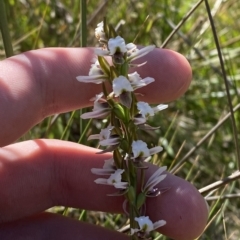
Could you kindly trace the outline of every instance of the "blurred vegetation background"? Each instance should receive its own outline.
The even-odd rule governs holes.
[[[163,146],[165,151],[153,159],[157,164],[166,165],[177,175],[188,180],[203,192],[210,206],[209,223],[200,239],[226,239],[231,240],[240,239],[240,199],[239,180],[231,181],[225,186],[209,192],[203,190],[202,188],[230,175],[238,169],[237,147],[234,141],[234,132],[239,144],[240,114],[239,110],[240,78],[240,0],[209,0],[210,7],[221,47],[232,106],[237,108],[234,115],[237,129],[233,130],[231,117],[223,118],[230,112],[231,106],[228,101],[226,89],[213,34],[204,2],[189,0],[184,1],[174,0],[110,0],[94,1],[88,0],[87,5],[87,46],[96,46],[97,42],[94,36],[94,30],[97,24],[106,16],[109,22],[116,26],[127,41],[143,45],[153,44],[180,52],[189,60],[193,70],[193,80],[188,92],[181,98],[169,104],[169,108],[150,119],[150,125],[162,127],[154,132],[142,132],[143,137]],[[5,11],[8,21],[8,27],[15,55],[25,51],[46,47],[80,47],[81,28],[80,1],[68,0],[5,0]],[[99,121],[94,121],[90,124],[80,119],[81,110],[52,117],[45,120],[30,131],[23,139],[29,139],[44,137],[62,139],[87,144],[86,139],[89,134],[98,132],[103,123]],[[50,210],[103,226],[118,230],[127,224],[127,218],[118,215],[91,212],[75,209],[65,209],[61,207],[57,207]],[[0,37],[0,58],[4,60],[5,54],[3,42]],[[156,233],[155,239],[169,239]],[[181,27],[176,31],[176,26],[182,22]]]

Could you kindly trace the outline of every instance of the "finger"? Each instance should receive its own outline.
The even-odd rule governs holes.
[[[27,52],[7,59],[0,63],[0,100],[1,104],[0,113],[0,127],[1,131],[0,146],[9,144],[18,138],[30,128],[47,116],[54,114],[88,106],[92,103],[88,100],[102,91],[101,85],[80,83],[76,80],[76,76],[81,75],[88,75],[89,70],[93,54],[93,49],[89,48],[51,48]],[[155,82],[146,87],[137,91],[144,94],[144,99],[152,103],[159,103],[173,100],[182,95],[187,89],[191,80],[191,70],[189,65],[185,58],[179,54],[169,50],[157,49],[141,59],[141,62],[148,61],[148,63],[137,70],[142,77],[149,76],[155,78]],[[15,126],[13,130],[12,126]]]
[[[97,226],[95,226],[79,221],[64,217],[60,215],[48,213],[43,213],[34,216],[12,222],[10,223],[0,224],[0,239],[3,240],[12,239],[16,240],[27,239],[41,240],[46,239],[51,239],[64,240],[68,239],[75,240],[87,240],[85,239],[97,240],[101,239],[108,240],[116,239],[117,240],[126,240],[130,238],[116,231],[111,230]]]
[[[19,143],[2,148],[0,152],[1,165],[0,178],[0,195],[5,197],[0,198],[0,222],[4,222],[14,220],[37,213],[56,205],[70,206],[82,209],[117,213],[122,211],[123,197],[110,197],[106,195],[117,191],[113,187],[109,186],[95,184],[96,175],[91,174],[91,168],[102,168],[104,160],[109,159],[111,155],[107,154],[100,155],[95,153],[97,150],[74,143],[55,140],[36,140]],[[167,189],[169,190],[156,198],[148,199],[147,208],[147,213],[153,221],[163,219],[167,221],[166,225],[158,230],[175,239],[182,240],[193,239],[199,235],[203,229],[206,223],[208,213],[205,201],[196,189],[189,183],[184,180],[170,174],[168,174],[167,178],[158,185],[159,189]],[[150,165],[147,174],[148,176],[155,172],[157,167]],[[26,149],[23,153],[22,149]]]

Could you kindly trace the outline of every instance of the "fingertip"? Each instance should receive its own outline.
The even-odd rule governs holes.
[[[205,200],[194,186],[185,180],[170,174],[168,174],[167,178],[159,184],[159,189],[169,189],[158,197],[149,199],[147,205],[149,213],[152,213],[152,217],[154,221],[160,220],[162,219],[166,221],[166,225],[158,229],[158,231],[167,236],[173,239],[178,240],[191,240],[196,238],[200,236],[204,229],[207,223],[208,215],[208,208]]]
[[[155,82],[140,90],[139,92],[141,92],[149,102],[154,103],[167,102],[172,101],[182,96],[187,90],[191,82],[192,76],[192,72],[191,67],[189,63],[185,57],[181,54],[171,50],[159,48],[148,54],[144,60],[147,60],[147,64],[142,67],[138,70],[143,78],[149,76],[154,78]]]
[[[168,55],[168,60],[173,70],[175,69],[176,72],[174,76],[175,80],[175,86],[176,86],[175,90],[175,98],[181,97],[187,90],[191,82],[192,78],[192,70],[190,65],[186,57],[179,53],[174,51],[165,49],[165,50]],[[174,95],[172,95],[173,96],[174,98]]]

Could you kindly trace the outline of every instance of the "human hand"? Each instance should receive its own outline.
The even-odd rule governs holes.
[[[122,206],[123,198],[106,196],[113,190],[108,186],[99,186],[94,183],[96,176],[91,173],[90,168],[101,168],[104,160],[110,158],[110,154],[96,155],[97,150],[75,143],[57,140],[41,139],[10,144],[47,116],[89,106],[92,103],[88,100],[101,91],[101,85],[79,83],[75,77],[79,75],[87,75],[93,55],[93,50],[89,48],[79,49],[71,48],[53,48],[27,52],[0,62],[0,127],[1,131],[0,142],[0,194],[0,239],[88,239],[129,239],[125,235],[58,215],[49,213],[43,213],[43,211],[53,206],[59,205],[91,210],[118,213],[123,211]],[[170,189],[158,197],[147,200],[147,213],[153,221],[161,219],[166,220],[167,224],[159,229],[164,234],[178,240],[192,240],[202,232],[207,220],[208,213],[207,206],[203,198],[191,184],[182,179],[168,173],[166,179],[158,184],[159,189]],[[141,63],[147,60],[147,64],[138,69],[139,74],[143,77],[149,76],[154,78],[155,82],[138,91],[144,95],[139,97],[151,103],[168,102],[180,97],[187,89],[191,80],[191,70],[186,60],[179,54],[169,50],[157,49],[141,59]],[[157,166],[149,165],[148,176],[156,170]]]

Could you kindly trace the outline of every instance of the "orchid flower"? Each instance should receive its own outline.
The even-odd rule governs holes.
[[[126,46],[125,41],[122,37],[118,36],[115,38],[110,38],[107,44],[109,50],[105,49],[98,49],[100,48],[95,49],[95,54],[101,56],[114,55],[116,53],[121,53],[123,54],[128,51],[127,50]]]
[[[95,183],[100,184],[111,185],[115,187],[116,188],[122,189],[126,189],[128,186],[128,182],[123,182],[121,181],[122,175],[121,177],[122,173],[126,170],[122,169],[117,169],[113,174],[112,173],[108,179],[103,178],[99,178],[94,181]]]
[[[135,234],[133,233],[142,232],[148,234],[150,232],[156,229],[165,225],[166,223],[166,221],[162,220],[160,220],[154,223],[150,220],[148,216],[140,216],[135,218],[135,221],[138,222],[139,228],[140,229],[131,229],[131,235]]]
[[[133,90],[133,89],[129,81],[126,77],[122,76],[120,76],[116,78],[113,81],[113,91],[116,97],[120,96],[123,92],[132,92]]]
[[[110,126],[106,128],[101,130],[99,134],[90,135],[88,139],[89,140],[97,139],[100,140],[99,143],[101,146],[106,146],[117,145],[119,142],[119,137],[114,135],[111,135],[111,131],[114,127],[112,126]]]
[[[105,33],[103,27],[103,21],[97,24],[97,28],[95,30],[95,35],[99,42],[106,42],[106,38]]]
[[[141,140],[137,140],[132,142],[132,146],[133,158],[145,157],[145,158],[150,156],[151,155],[152,155],[161,151],[162,151],[163,148],[159,146],[154,147],[150,149],[148,148],[146,143]]]
[[[137,107],[139,111],[139,112],[144,118],[148,118],[150,116],[155,116],[153,115],[159,111],[166,109],[168,106],[169,105],[161,104],[157,106],[152,108],[149,104],[145,102],[140,101],[137,103]]]
[[[131,85],[134,90],[135,90],[142,87],[146,86],[151,83],[155,81],[154,79],[150,77],[145,77],[147,78],[142,79],[139,74],[135,71],[134,73],[128,74],[129,80]]]
[[[134,49],[134,51],[130,52],[132,51],[129,51],[129,55],[127,59],[128,62],[131,62],[141,57],[146,55],[150,52],[154,50],[155,46],[156,45],[150,45],[141,49],[134,48],[132,44],[132,49]]]
[[[87,76],[77,76],[76,78],[79,82],[88,83],[92,83],[99,84],[103,82],[107,79],[108,79],[108,76],[105,75],[101,69],[101,68],[98,61],[96,59],[95,63],[92,64],[91,67],[89,71],[89,75]]]
[[[127,50],[126,46],[125,41],[122,37],[118,36],[115,38],[110,38],[108,42],[108,46],[110,53],[110,55],[114,55],[117,52],[125,53]]]
[[[103,166],[103,168],[92,168],[91,171],[93,174],[100,175],[109,175],[113,174],[116,170],[116,166],[115,166],[113,158],[103,161],[105,162]]]
[[[167,175],[166,174],[162,174],[167,168],[165,165],[164,167],[160,167],[147,181],[145,184],[143,189],[141,190],[146,193],[146,196],[151,197],[153,196],[154,197],[159,195],[160,193],[160,192],[155,186],[163,180],[164,180]]]
[[[101,94],[97,94],[95,98],[89,100],[94,100],[94,105],[93,110],[92,112],[88,112],[81,115],[82,120],[83,119],[100,118],[104,118],[109,115],[111,109],[110,108],[107,102],[103,99],[102,100],[103,94],[104,93],[99,93]],[[100,103],[99,100],[105,101]]]

